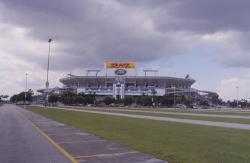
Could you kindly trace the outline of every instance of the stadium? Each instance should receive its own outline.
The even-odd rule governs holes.
[[[165,76],[157,76],[156,74],[159,70],[143,70],[144,75],[138,76],[136,74],[136,62],[109,62],[105,64],[105,75],[98,75],[101,70],[92,69],[87,71],[85,76],[78,76],[70,74],[66,77],[59,80],[63,84],[63,88],[61,90],[69,89],[75,93],[94,94],[97,98],[101,99],[107,96],[110,96],[116,99],[122,99],[126,96],[141,96],[145,95],[152,96],[163,96],[168,94],[172,94],[189,96],[199,91],[190,87],[196,82],[188,75],[184,78],[171,77]]]

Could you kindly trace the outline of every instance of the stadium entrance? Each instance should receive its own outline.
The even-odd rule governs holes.
[[[125,79],[118,77],[117,76],[113,85],[113,98],[118,99],[116,100],[123,99],[125,96]]]

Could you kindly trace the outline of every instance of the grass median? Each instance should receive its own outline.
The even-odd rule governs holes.
[[[231,110],[229,109],[227,110],[223,109],[225,110],[216,109],[218,110],[213,109],[213,110],[206,109],[200,110],[202,109],[183,109],[165,108],[139,108],[127,107],[129,108],[122,107],[118,108],[114,107],[104,107],[104,109],[121,109],[132,110],[137,111],[135,110],[143,111],[147,111],[162,112],[187,113],[193,113],[206,114],[210,114],[227,115],[239,115],[250,116],[250,110]],[[90,109],[101,109],[98,107],[83,107],[81,108]]]
[[[151,109],[149,110],[160,111],[173,112],[188,113],[192,113],[207,114],[211,114],[228,115],[250,115],[250,110],[218,110],[220,109],[216,110],[208,110],[204,109],[202,110],[198,109],[200,110],[192,109]],[[144,108],[143,110],[145,110]]]
[[[242,130],[221,128],[222,127],[212,127],[179,123],[165,122],[129,118],[96,114],[80,112],[51,109],[43,109],[35,107],[29,107],[29,110],[33,111],[47,117],[66,124],[71,125],[88,132],[93,133],[99,136],[133,148],[140,151],[151,154],[158,158],[169,161],[171,163],[234,163],[236,162],[245,163],[249,162],[250,158],[249,152],[250,150],[250,132]]]
[[[237,115],[250,116],[250,109],[212,109],[189,109],[169,108],[161,108],[143,107],[97,107],[79,106],[65,106],[70,108],[75,107],[85,109],[112,109],[116,110],[123,109],[135,111],[148,111],[161,112],[165,112],[182,113],[191,113],[206,114],[210,114],[227,115]]]
[[[127,114],[140,115],[153,116],[162,117],[175,118],[184,119],[201,120],[211,121],[220,122],[238,123],[243,124],[250,124],[250,119],[232,118],[225,117],[227,118],[221,117],[215,117],[203,116],[195,115],[197,116],[189,115],[179,115],[167,114],[167,112],[163,113],[158,113],[157,111],[153,113],[151,112],[145,112],[133,110],[128,111],[124,110],[119,110],[111,109],[113,110],[103,109],[95,109],[95,111],[111,112],[116,113],[122,113]],[[89,110],[94,110],[92,109],[86,109]]]

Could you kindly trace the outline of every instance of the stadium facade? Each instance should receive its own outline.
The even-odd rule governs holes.
[[[189,96],[198,90],[192,88],[192,86],[196,81],[188,75],[184,78],[171,77],[165,76],[157,76],[156,74],[157,70],[143,70],[144,75],[137,75],[136,66],[136,62],[107,62],[105,65],[105,75],[98,75],[101,70],[87,70],[86,76],[78,76],[70,74],[66,77],[59,80],[63,85],[62,91],[65,90],[70,90],[75,93],[94,94],[97,98],[99,97],[100,99],[108,96],[112,97],[116,99],[122,99],[126,96],[141,96],[145,95],[154,96],[163,96],[169,94],[173,94]]]

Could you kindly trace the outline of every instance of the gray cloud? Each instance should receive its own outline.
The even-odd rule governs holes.
[[[57,42],[58,47],[52,50],[56,61],[58,70],[69,70],[96,65],[101,66],[104,61],[109,60],[120,60],[151,61],[164,58],[168,58],[176,55],[185,53],[192,45],[196,40],[196,36],[201,36],[205,34],[211,34],[220,31],[224,31],[233,30],[243,32],[248,31],[250,24],[248,17],[250,14],[250,2],[242,0],[222,0],[218,1],[214,0],[187,0],[183,1],[179,0],[109,0],[105,1],[97,0],[76,0],[72,1],[66,0],[27,0],[23,1],[17,0],[2,0],[3,10],[2,22],[26,28],[28,29],[30,37],[46,42],[50,36]],[[27,55],[26,59],[44,65],[45,56],[23,53],[21,55]],[[241,44],[248,44],[249,37],[243,36]],[[225,61],[229,66],[231,61]]]
[[[186,30],[191,31],[197,33],[197,32],[208,33],[213,33],[222,30],[233,30],[248,31],[250,26],[250,20],[246,18],[250,15],[250,11],[249,9],[250,5],[250,1],[244,0],[206,0],[144,0],[146,1],[138,0],[130,0],[126,1],[120,0],[120,2],[131,7],[137,6],[138,7],[144,8],[156,14],[153,20],[159,30],[165,31],[168,30]]]
[[[67,0],[47,1],[40,1],[36,0],[30,1],[7,0],[2,2],[5,8],[4,13],[6,17],[4,21],[12,25],[24,27],[29,29],[29,35],[35,39],[39,39],[45,41],[50,37],[60,44],[61,48],[54,52],[57,60],[63,64],[57,66],[62,69],[71,69],[86,66],[90,66],[94,64],[102,65],[103,61],[108,60],[123,60],[150,61],[162,56],[172,56],[182,52],[183,50],[179,50],[178,46],[181,46],[175,37],[157,33],[154,29],[150,17],[136,10],[114,1],[97,1],[89,0],[82,1],[78,0],[73,3]],[[42,65],[41,58],[37,61],[33,60]]]
[[[91,66],[91,64],[101,63],[106,60],[138,60],[136,61],[152,60],[167,52],[165,50],[171,42],[167,36],[160,36],[152,33],[155,31],[149,31],[151,34],[147,31],[138,26],[144,22],[143,18],[138,20],[143,22],[131,22],[130,17],[133,16],[126,12],[132,12],[129,8],[125,8],[118,3],[110,1],[110,4],[99,1],[76,1],[72,3],[66,0],[62,1],[18,1],[11,0],[9,1],[4,1],[5,9],[4,13],[8,18],[4,21],[17,26],[27,27],[30,31],[29,35],[34,38],[46,41],[50,37],[59,42],[62,48],[55,52],[55,58],[62,63],[58,68],[72,69],[81,66]],[[174,48],[178,51],[178,48],[171,45],[170,49]],[[174,54],[166,54],[170,56]]]

